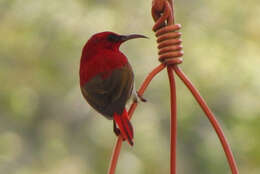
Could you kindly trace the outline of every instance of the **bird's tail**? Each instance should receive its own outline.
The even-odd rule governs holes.
[[[127,113],[126,109],[124,109],[121,115],[120,115],[116,113],[114,115],[114,119],[120,130],[120,132],[123,138],[127,140],[130,145],[133,146],[134,142],[133,144],[133,128],[128,117],[128,113]]]

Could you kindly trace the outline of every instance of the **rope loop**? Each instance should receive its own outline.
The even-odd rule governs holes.
[[[152,15],[155,22],[155,24],[153,27],[153,31],[154,31],[157,38],[159,61],[167,65],[174,65],[179,64],[183,62],[182,55],[183,57],[182,44],[181,46],[182,41],[180,38],[182,34],[183,33],[177,32],[180,28],[181,30],[181,25],[179,24],[174,24],[174,20],[173,11],[170,3],[166,0],[154,0],[152,6]]]

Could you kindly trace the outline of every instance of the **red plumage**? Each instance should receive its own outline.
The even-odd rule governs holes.
[[[131,67],[126,57],[119,49],[120,45],[127,40],[137,38],[145,38],[145,36],[136,34],[132,35],[121,35],[111,32],[101,32],[103,33],[98,33],[92,36],[85,45],[83,49],[80,64],[80,85],[83,96],[92,107],[108,119],[114,119],[114,131],[117,135],[121,134],[123,138],[127,140],[130,145],[133,145],[133,129],[128,117],[128,114],[125,108],[126,103],[132,94],[134,83],[134,75]],[[115,127],[116,125],[120,128],[119,129]]]

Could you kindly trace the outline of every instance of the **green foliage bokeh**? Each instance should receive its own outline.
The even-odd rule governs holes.
[[[137,89],[148,73],[158,64],[155,38],[152,29],[153,23],[150,13],[151,1],[88,0],[62,1],[40,0],[0,0],[0,153],[0,173],[7,174],[104,174],[107,170],[115,137],[112,131],[112,122],[102,117],[86,104],[79,90],[78,77],[79,62],[83,45],[92,34],[108,30],[123,34],[138,33],[147,35],[150,40],[134,40],[122,45],[121,50],[127,55],[135,71]],[[260,37],[259,28],[260,4],[256,1],[228,1],[222,0],[206,1],[176,0],[176,21],[182,24],[184,52],[184,62],[181,66],[200,91],[219,120],[230,143],[241,173],[260,174],[260,141],[258,133],[260,129],[260,82],[259,53]],[[132,174],[146,174],[169,173],[169,89],[167,74],[163,71],[153,81],[144,95],[148,102],[138,107],[132,120],[135,130],[135,146],[131,149],[125,142],[117,169],[117,173]],[[178,111],[178,173],[218,174],[230,172],[223,151],[215,133],[201,110],[184,85],[177,79]]]

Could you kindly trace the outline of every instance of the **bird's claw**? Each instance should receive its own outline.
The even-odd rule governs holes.
[[[147,102],[147,99],[146,99],[140,95],[139,94],[137,91],[137,95],[139,99],[143,102]]]
[[[122,136],[121,136],[121,132],[119,128],[117,128],[115,123],[114,121],[114,125],[113,130],[116,136],[119,137],[119,136],[124,137]],[[125,138],[123,138],[123,141],[125,141]]]
[[[121,134],[120,129],[119,128],[115,128],[114,131],[115,135],[118,136]]]

